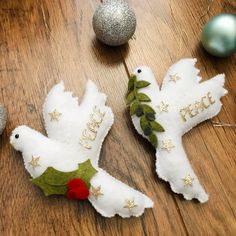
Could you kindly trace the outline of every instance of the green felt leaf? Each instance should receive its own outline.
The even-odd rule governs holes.
[[[143,88],[148,86],[149,85],[151,84],[147,81],[141,80],[142,81],[137,81],[136,86],[138,88]]]
[[[160,132],[164,132],[165,130],[159,123],[155,121],[151,121],[150,123],[153,130],[154,131]]]
[[[132,91],[128,94],[127,99],[127,104],[130,104],[135,98],[135,93],[136,92]]]
[[[129,79],[128,84],[128,90],[132,90],[134,87],[134,85],[136,81],[136,76],[133,76]]]
[[[136,112],[137,106],[138,108],[139,103],[140,102],[136,101],[135,102],[134,101],[130,107],[130,114],[131,116],[135,114]]]
[[[154,145],[155,149],[158,145],[158,140],[155,134],[153,133],[152,132],[149,136],[149,140],[151,143],[153,147]]]
[[[147,126],[149,126],[149,123],[144,114],[140,119],[140,125],[142,130],[144,131]]]
[[[135,75],[130,78],[130,79],[128,83],[128,87],[129,93],[127,97],[127,104],[131,104],[130,107],[130,114],[131,116],[135,115],[140,118],[140,125],[143,132],[145,136],[148,136],[149,140],[155,148],[158,144],[158,140],[156,134],[152,132],[154,131],[159,132],[163,132],[165,131],[163,127],[159,123],[155,121],[156,119],[156,115],[155,117],[156,112],[150,105],[144,104],[143,103],[147,102],[151,102],[151,100],[149,96],[144,93],[139,93],[138,90],[142,88],[144,88],[150,85],[151,84],[147,81],[143,80],[137,81],[137,77]]]
[[[88,160],[84,162],[80,164],[79,163],[79,168],[76,173],[76,176],[74,177],[82,179],[85,183],[88,188],[90,188],[90,181],[93,176],[97,173],[97,171],[92,165],[90,160]]]
[[[86,161],[78,165],[78,169],[74,171],[69,172],[65,172],[59,171],[55,169],[52,167],[48,167],[43,174],[36,178],[32,179],[32,183],[36,185],[41,188],[46,196],[53,195],[53,194],[62,195],[66,194],[67,190],[67,184],[71,179],[75,178],[79,178],[83,180],[88,188],[90,187],[90,182],[91,178],[95,175],[97,171],[94,168],[89,160]]]
[[[146,94],[142,93],[137,93],[137,95],[136,96],[139,101],[148,102],[152,101],[151,100]]]
[[[142,107],[144,111],[144,113],[151,113],[156,114],[155,110],[150,106],[146,104],[142,104]]]

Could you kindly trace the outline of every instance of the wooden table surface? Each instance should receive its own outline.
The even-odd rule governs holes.
[[[180,196],[171,192],[167,183],[159,179],[155,172],[155,153],[151,145],[142,138],[134,131],[124,99],[127,89],[129,74],[135,67],[145,64],[151,66],[160,84],[170,64],[184,57],[196,57],[204,80],[218,73],[226,73],[226,87],[229,91],[228,95],[222,99],[224,105],[221,112],[213,121],[236,123],[236,83],[235,56],[221,59],[210,56],[199,46],[199,36],[203,26],[211,16],[224,12],[236,12],[236,2],[232,0],[214,0],[209,13],[205,15],[209,0],[132,0],[128,1],[137,15],[137,27],[135,35],[128,45],[115,48],[102,45],[95,38],[91,22],[94,11],[100,0],[0,0],[0,102],[6,105],[9,114],[7,126],[1,138],[0,177],[0,235],[110,235],[236,235],[236,128],[214,127],[210,121],[206,121],[184,136],[184,143],[193,168],[210,197],[206,204],[201,204],[196,201],[186,201]],[[67,89],[73,90],[75,94],[82,96],[87,78],[95,81],[99,88],[108,95],[108,103],[115,113],[115,122],[104,143],[99,164],[107,171],[120,180],[142,191],[152,198],[155,204],[155,208],[146,210],[143,216],[138,218],[123,219],[117,216],[112,218],[103,218],[92,208],[89,202],[74,202],[62,197],[44,197],[41,191],[30,183],[28,174],[24,168],[22,158],[9,144],[9,139],[12,129],[21,124],[25,124],[44,133],[42,117],[42,104],[49,89],[58,81],[64,80]]]

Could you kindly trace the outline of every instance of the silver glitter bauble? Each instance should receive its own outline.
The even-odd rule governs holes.
[[[118,46],[126,43],[133,35],[135,31],[136,27],[136,18],[134,12],[131,10],[126,2],[122,0],[107,0],[96,8],[93,18],[93,28],[96,35],[99,40],[108,45],[113,46]]]
[[[4,129],[6,124],[7,116],[6,108],[2,105],[0,105],[0,135],[1,135]]]

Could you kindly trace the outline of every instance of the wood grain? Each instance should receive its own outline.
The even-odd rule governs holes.
[[[135,132],[130,121],[124,98],[126,93],[128,77],[132,70],[139,65],[146,64],[152,68],[160,84],[170,64],[183,57],[196,57],[204,80],[222,72],[226,73],[226,87],[230,93],[222,99],[224,105],[221,113],[213,120],[228,123],[236,123],[236,85],[235,56],[219,59],[208,55],[199,44],[199,36],[203,26],[211,16],[224,12],[236,12],[235,0],[214,0],[210,12],[206,15],[208,0],[145,0],[129,0],[137,16],[138,23],[135,37],[126,45],[115,48],[107,47],[96,40],[92,29],[91,18],[99,0],[57,0],[53,1],[37,0],[27,0],[23,1],[11,0],[6,1],[0,0],[0,101],[7,106],[9,116],[7,126],[1,138],[0,181],[0,234],[4,236],[13,235],[236,235],[236,179],[235,175],[236,165],[235,145],[236,133],[234,128],[217,128],[212,126],[211,121],[206,121],[184,136],[184,144],[193,167],[210,196],[209,203],[201,204],[194,201],[185,201],[179,196],[170,191],[168,184],[158,179],[155,172],[154,159],[155,153],[151,146]],[[57,81],[64,80],[67,88],[82,96],[86,79],[92,79],[108,96],[108,102],[115,114],[115,122],[103,146],[99,164],[118,179],[144,192],[152,198],[155,203],[154,209],[148,210],[139,218],[123,219],[119,217],[108,219],[101,217],[88,202],[75,202],[59,197],[45,198],[41,192],[29,182],[29,177],[24,169],[21,155],[13,150],[9,143],[9,138],[12,129],[21,124],[25,124],[44,133],[41,109],[45,96],[52,85]]]

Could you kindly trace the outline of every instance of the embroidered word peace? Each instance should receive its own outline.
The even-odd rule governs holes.
[[[80,144],[84,147],[88,149],[90,149],[92,148],[91,141],[94,141],[96,138],[98,130],[102,122],[105,115],[105,112],[101,112],[96,106],[93,109],[93,113],[90,114],[90,119],[88,123],[86,124],[87,128],[83,130],[82,135],[80,139]]]
[[[192,118],[196,116],[201,112],[202,112],[206,109],[210,107],[211,105],[215,103],[215,99],[214,101],[210,92],[208,92],[207,95],[204,96],[200,99],[189,105],[188,106],[181,109],[180,110],[179,112],[182,119],[185,123],[187,121],[187,117]]]

